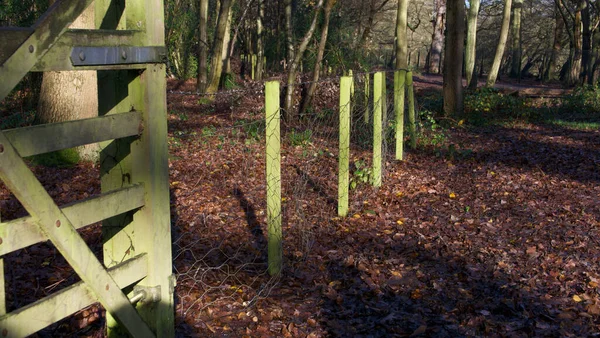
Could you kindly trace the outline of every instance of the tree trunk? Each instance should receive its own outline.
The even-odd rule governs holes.
[[[285,15],[286,21],[285,19],[286,30],[287,52],[287,63],[290,64],[293,62],[294,58],[294,52],[295,54],[294,47],[295,46],[294,39],[292,19],[292,0],[284,0],[285,8]]]
[[[231,75],[231,66],[230,59],[229,54],[230,56],[229,50],[233,51],[235,41],[232,41],[231,36],[231,24],[232,20],[233,10],[229,10],[227,18],[226,31],[224,37],[223,47],[221,56],[222,58],[223,68],[222,72],[221,81],[230,77]],[[235,1],[236,0],[232,0],[232,6]]]
[[[293,60],[289,67],[285,100],[285,118],[289,121],[295,121],[295,113],[293,110],[293,102],[294,82],[296,77],[298,66],[300,63],[303,55],[316,29],[316,26],[321,8],[323,4],[323,0],[319,0],[314,10],[314,17],[310,26],[296,52]]]
[[[330,21],[330,17],[331,11],[333,7],[337,0],[327,0],[324,10],[324,20],[321,33],[321,37],[319,41],[319,45],[316,59],[315,64],[313,71],[312,81],[302,102],[300,110],[300,115],[302,115],[310,105],[314,96],[319,78],[321,68],[321,64],[323,59],[328,36],[329,25]]]
[[[428,66],[428,72],[435,74],[440,73],[440,69],[441,55],[443,47],[444,39],[444,31],[446,11],[446,0],[435,0],[435,21],[433,21],[433,31]]]
[[[590,12],[590,5],[589,0],[583,0],[582,21],[582,28],[583,26],[582,35],[582,70],[581,77],[582,83],[593,84],[592,80],[593,76],[591,76],[592,68],[592,36]]]
[[[215,33],[211,56],[211,68],[209,80],[209,84],[206,90],[207,93],[214,93],[218,90],[223,66],[223,54],[225,43],[225,38],[227,31],[227,27],[229,19],[229,14],[231,10],[233,0],[222,0],[218,17],[218,22]]]
[[[576,85],[579,81],[579,77],[581,72],[582,62],[582,12],[585,0],[578,0],[575,12],[574,11],[573,32],[573,56],[567,74],[566,81],[567,85],[571,86]]]
[[[37,116],[38,121],[42,123],[51,123],[79,119],[97,117],[98,111],[97,72],[92,70],[84,71],[44,72],[38,105]],[[95,14],[94,5],[90,5],[71,25],[70,28],[77,29],[95,29]],[[80,158],[87,161],[96,161],[99,156],[97,143],[78,147],[77,152]]]
[[[396,27],[396,69],[404,69],[408,71],[408,66],[407,55],[408,51],[407,28],[407,20],[408,4],[409,0],[398,0],[397,16]]]
[[[514,0],[514,4],[512,10],[513,12],[511,25],[512,37],[512,60],[511,67],[510,76],[514,78],[520,78],[521,70],[522,56],[521,33],[521,17],[523,4],[523,0]]]
[[[553,80],[557,78],[556,69],[556,65],[558,56],[562,48],[562,40],[561,42],[564,26],[564,22],[561,17],[559,10],[557,6],[555,6],[555,20],[553,48],[547,65],[545,71],[543,78],[544,81],[548,81]]]
[[[501,30],[499,39],[495,55],[493,61],[492,67],[488,76],[486,83],[486,87],[493,87],[497,79],[499,70],[501,65],[502,59],[508,36],[512,0],[505,0]]]
[[[463,111],[463,98],[462,73],[465,26],[464,27],[465,15],[465,6],[463,1],[456,0],[449,2],[447,10],[447,33],[445,45],[444,74],[443,89],[444,113],[447,115],[462,115]]]
[[[263,30],[264,8],[264,0],[258,0],[259,4],[258,4],[257,27],[257,53],[256,76],[256,81],[262,81],[263,76],[264,64],[263,60],[264,58]]]
[[[465,56],[465,72],[468,85],[473,88],[477,88],[477,76],[475,71],[476,57],[476,48],[477,26],[478,15],[480,7],[480,0],[469,0],[470,6],[467,15],[467,36]]]
[[[208,56],[208,51],[209,47],[208,40],[207,21],[208,17],[208,0],[200,0],[198,5],[199,11],[199,27],[198,25],[199,35],[198,59],[197,82],[197,90],[200,92],[205,92],[207,84],[208,62],[207,58]]]

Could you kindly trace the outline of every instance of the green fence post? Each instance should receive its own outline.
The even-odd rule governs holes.
[[[338,189],[338,214],[341,218],[347,216],[349,199],[349,170],[350,138],[350,123],[351,101],[351,93],[353,85],[353,77],[342,77],[340,83],[340,99],[339,103],[340,107],[339,145],[339,166]]]
[[[364,121],[367,125],[370,121],[370,113],[369,109],[370,95],[370,74],[366,72],[365,77],[364,98],[365,105],[364,109]]]
[[[414,94],[413,79],[413,75],[410,71],[406,73],[406,83],[408,94],[408,103],[409,125],[409,131],[411,140],[410,144],[412,150],[416,149],[417,145],[416,121],[415,110]]]
[[[255,80],[255,75],[257,64],[257,58],[256,54],[252,54],[251,59],[251,79],[254,80]]]
[[[280,136],[280,101],[279,97],[280,93],[280,85],[278,81],[266,82],[265,93],[266,131],[266,167],[267,189],[267,212],[268,234],[268,270],[270,275],[277,275],[281,272],[282,266],[282,225],[281,202],[281,179]]]
[[[4,266],[3,258],[0,257],[0,316],[6,314],[6,309],[5,290]],[[1,214],[0,216],[0,224],[1,222]]]
[[[373,186],[380,187],[382,183],[382,128],[383,100],[382,96],[383,92],[382,88],[384,73],[380,72],[374,74],[373,85],[373,165],[372,163],[373,171]]]
[[[394,106],[396,123],[395,128],[396,152],[395,156],[396,160],[403,160],[404,122],[405,96],[405,90],[406,70],[397,70],[394,75]]]

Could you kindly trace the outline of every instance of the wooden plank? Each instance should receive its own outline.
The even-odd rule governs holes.
[[[78,275],[95,294],[106,309],[123,323],[123,324],[134,337],[150,337],[155,336],[143,321],[115,282],[96,258],[67,217],[62,212],[30,170],[6,137],[3,132],[0,132],[0,177],[29,213],[38,223],[42,232],[44,232]]]
[[[15,87],[22,79],[47,52],[52,46],[66,31],[71,23],[77,19],[87,7],[91,4],[93,0],[63,0],[55,2],[33,27],[34,31],[16,50],[7,60],[0,65],[0,101],[2,101]]]
[[[84,282],[79,282],[51,295],[8,314],[0,317],[0,332],[2,332],[2,337],[24,337],[32,334],[98,301],[95,295]],[[117,265],[107,271],[115,281],[119,288],[122,289],[135,283],[146,276],[148,264],[147,259],[147,255],[143,254]]]
[[[135,185],[110,192],[65,206],[61,210],[72,223],[75,228],[79,229],[86,226],[103,220],[107,218],[140,208],[144,205],[144,189],[143,185]],[[0,255],[4,255],[19,249],[44,241],[48,240],[47,236],[39,230],[39,226],[32,217],[28,216],[4,223],[0,223]]]
[[[373,83],[373,161],[372,165],[373,179],[373,186],[380,187],[382,183],[382,122],[383,124],[382,116],[384,111],[382,94],[383,94],[382,86],[384,83],[383,78],[385,73],[379,72],[374,74]]]
[[[4,315],[6,312],[6,307],[5,288],[5,283],[4,266],[4,262],[2,258],[0,256],[0,316]],[[0,226],[2,226],[1,219],[1,214],[0,217]]]
[[[280,84],[276,81],[272,81],[265,84],[266,137],[266,154],[267,202],[268,249],[268,270],[271,275],[276,275],[281,274],[283,253],[282,248],[282,224],[281,201],[281,185],[280,124]]]
[[[396,143],[395,152],[395,156],[396,160],[403,160],[404,147],[404,125],[405,95],[406,87],[405,89],[406,71],[404,70],[399,70],[394,73],[394,100],[395,122],[395,139]]]
[[[0,65],[4,63],[14,52],[34,31],[32,28],[8,27],[0,27],[0,45],[3,48],[0,48]]]
[[[342,77],[340,83],[340,99],[339,103],[340,107],[339,144],[339,158],[338,189],[338,215],[342,217],[347,217],[349,201],[349,168],[350,146],[350,125],[351,103],[351,99],[353,88],[353,77]]]
[[[136,111],[93,118],[84,119],[13,129],[4,131],[5,136],[9,139],[20,155],[24,157],[40,154],[108,140],[123,138],[130,136],[137,135],[141,128],[141,113]]]

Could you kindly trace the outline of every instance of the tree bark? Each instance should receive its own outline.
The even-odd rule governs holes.
[[[407,58],[408,50],[407,27],[407,22],[408,4],[409,0],[398,0],[396,27],[396,69],[403,69],[408,70],[408,62]]]
[[[262,81],[263,76],[264,64],[263,60],[264,58],[263,28],[264,12],[264,0],[258,0],[259,2],[258,6],[257,25],[257,54],[256,77],[256,81]]]
[[[564,22],[561,16],[557,5],[555,5],[555,22],[553,42],[553,48],[547,65],[543,77],[543,81],[548,81],[557,79],[556,66],[558,56],[562,48],[562,36],[565,23]]]
[[[508,36],[509,27],[511,10],[512,0],[505,0],[501,30],[499,39],[495,55],[493,61],[492,67],[488,76],[486,83],[486,87],[493,87],[497,79],[503,56]]]
[[[582,11],[586,0],[578,0],[575,12],[574,11],[573,32],[573,55],[567,75],[566,81],[567,85],[572,86],[576,85],[579,82],[582,65],[582,46],[583,41],[582,30]]]
[[[592,32],[590,12],[590,4],[589,0],[583,0],[582,21],[582,70],[581,77],[582,83],[586,83],[592,85],[593,83],[591,74],[592,70]]]
[[[470,88],[477,88],[477,76],[475,70],[476,56],[477,23],[480,6],[480,0],[469,0],[470,5],[467,16],[467,36],[465,56],[465,71],[467,82]]]
[[[37,118],[40,123],[51,123],[79,119],[97,117],[98,113],[97,72],[87,71],[44,72],[43,77],[37,112]],[[90,5],[71,25],[71,29],[95,29],[95,14],[94,5]],[[76,148],[81,160],[96,161],[99,157],[97,143]]]
[[[433,22],[433,32],[428,65],[427,68],[428,72],[434,74],[440,73],[440,64],[442,56],[442,52],[444,41],[444,33],[446,10],[446,0],[435,0],[435,18]]]
[[[219,15],[212,48],[211,57],[211,68],[208,86],[206,90],[207,93],[214,93],[218,90],[223,66],[223,54],[225,43],[225,36],[227,32],[227,27],[229,19],[229,15],[232,6],[233,0],[222,0],[221,2]]]
[[[320,11],[323,4],[323,0],[319,0],[314,10],[314,16],[310,27],[303,38],[295,53],[294,59],[289,66],[287,81],[287,84],[285,100],[285,107],[284,116],[289,121],[295,121],[295,113],[293,110],[293,102],[294,82],[296,77],[298,66],[300,63],[303,55],[315,31]]]
[[[522,14],[523,0],[514,0],[512,19],[511,25],[512,37],[512,60],[511,67],[510,76],[514,78],[520,78],[521,72],[522,55],[521,32],[521,18]]]
[[[318,50],[313,71],[312,82],[311,82],[306,94],[303,99],[300,110],[300,115],[302,115],[311,104],[314,96],[319,78],[321,67],[327,41],[329,28],[330,18],[331,11],[333,7],[337,0],[328,0],[324,8],[324,20],[321,32],[321,37],[320,37]]]
[[[443,89],[444,113],[447,115],[455,115],[460,116],[463,112],[463,99],[462,72],[465,28],[464,24],[465,20],[465,6],[463,1],[459,0],[454,0],[448,2],[447,13],[447,33],[445,45],[444,74]]]
[[[208,16],[208,0],[200,0],[198,5],[199,11],[199,24],[198,28],[199,34],[198,60],[197,83],[197,90],[200,92],[204,92],[207,86],[208,60],[207,61],[209,47],[208,40],[207,22]]]
[[[284,0],[285,8],[285,21],[286,31],[287,53],[287,63],[290,64],[294,61],[294,54],[295,53],[294,48],[295,47],[293,30],[292,15],[292,0]]]

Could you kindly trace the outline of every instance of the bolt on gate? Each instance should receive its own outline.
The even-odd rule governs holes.
[[[0,258],[0,337],[21,337],[31,334],[96,302],[100,302],[107,311],[107,328],[109,336],[131,335],[137,337],[174,337],[174,316],[173,299],[175,280],[172,269],[168,174],[164,29],[163,0],[57,0],[32,28],[0,28],[0,101],[5,98],[28,72],[87,70],[98,70],[99,117],[0,131],[0,177],[28,212],[29,216],[0,224],[0,256],[46,240],[51,240],[82,281],[22,308],[6,313],[3,264]],[[101,143],[100,164],[102,194],[61,208],[57,206],[23,160],[25,157],[97,142]],[[96,258],[76,230],[102,220],[102,231],[104,251],[103,264]],[[96,30],[68,29],[69,25],[92,3],[95,8]]]

